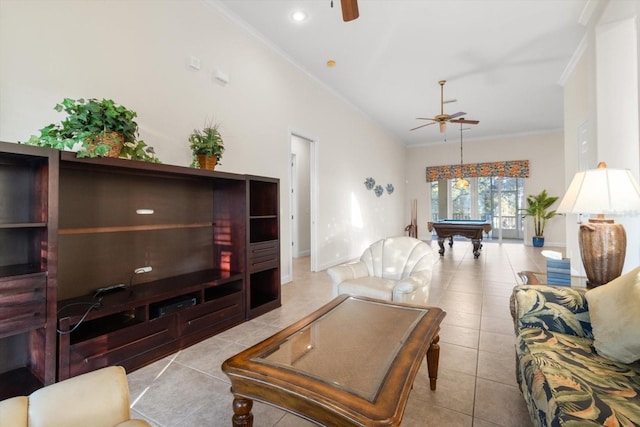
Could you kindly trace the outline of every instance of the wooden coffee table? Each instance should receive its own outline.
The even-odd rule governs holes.
[[[408,397],[419,368],[426,354],[431,389],[435,391],[439,356],[438,334],[445,312],[438,308],[413,306],[367,298],[342,295],[318,310],[269,338],[225,361],[221,368],[231,380],[233,395],[233,426],[251,427],[253,423],[252,406],[254,400],[270,404],[321,425],[348,426],[398,426],[401,422]]]

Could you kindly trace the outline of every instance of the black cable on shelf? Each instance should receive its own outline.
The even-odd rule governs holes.
[[[102,299],[101,297],[98,301],[92,302],[83,302],[71,303],[64,306],[57,311],[57,316],[64,310],[72,306],[81,305],[89,305],[88,309],[87,309],[78,322],[74,327],[67,331],[63,331],[57,328],[56,329],[57,332],[62,335],[67,335],[73,333],[83,322],[88,315],[92,310],[100,308]]]

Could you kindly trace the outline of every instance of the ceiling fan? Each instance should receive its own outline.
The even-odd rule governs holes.
[[[358,7],[357,0],[340,0],[341,2],[342,13],[343,17],[343,21],[348,22],[354,20],[359,17],[359,12]],[[333,9],[333,0],[331,0],[331,6]]]
[[[409,130],[411,131],[427,126],[437,123],[439,124],[440,132],[443,133],[446,131],[446,122],[472,124],[474,125],[480,122],[477,120],[471,120],[460,117],[465,115],[465,112],[459,112],[449,115],[444,113],[443,108],[445,102],[443,96],[443,87],[447,80],[440,80],[439,83],[441,87],[441,113],[433,118],[416,118],[419,120],[428,120],[432,122],[424,124],[411,129]]]

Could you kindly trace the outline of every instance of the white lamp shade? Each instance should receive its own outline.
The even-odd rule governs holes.
[[[575,175],[568,189],[557,210],[558,213],[609,214],[640,214],[640,187],[629,170],[617,169],[609,169],[605,167],[579,172]]]

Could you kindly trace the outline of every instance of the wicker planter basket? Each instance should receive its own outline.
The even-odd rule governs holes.
[[[116,132],[108,132],[96,137],[96,138],[89,139],[86,141],[89,147],[89,151],[94,151],[96,144],[106,144],[110,146],[109,150],[105,156],[108,157],[113,157],[117,158],[120,154],[124,144],[124,135],[120,133]]]
[[[214,170],[218,160],[217,156],[211,156],[198,154],[197,157],[199,165],[201,169],[211,170],[213,171]]]

